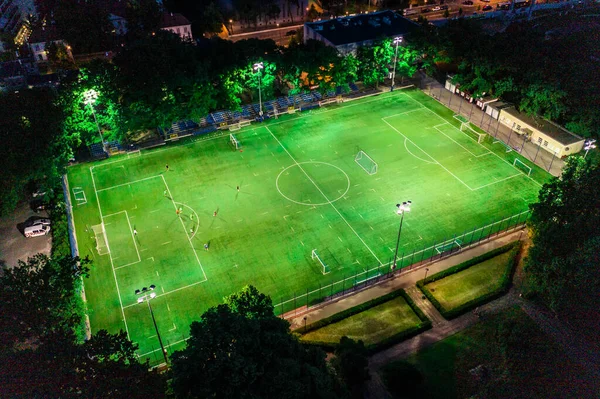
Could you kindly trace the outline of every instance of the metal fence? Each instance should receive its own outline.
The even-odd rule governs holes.
[[[425,245],[419,250],[415,248],[398,256],[396,269],[392,270],[393,259],[386,263],[372,268],[365,271],[343,276],[342,280],[319,286],[319,288],[300,293],[295,293],[291,299],[282,300],[275,305],[275,313],[284,318],[293,317],[313,307],[333,300],[348,293],[363,289],[378,282],[406,272],[423,265],[462,251],[507,231],[523,228],[530,214],[529,210],[487,225],[467,230],[461,234],[446,237],[442,240]]]

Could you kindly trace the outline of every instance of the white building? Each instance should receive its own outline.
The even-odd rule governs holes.
[[[30,32],[28,24],[30,17],[36,14],[34,0],[0,0],[0,32],[14,38],[15,43],[19,45],[23,44],[26,40]],[[5,51],[5,46],[1,40],[0,43],[0,52]]]
[[[159,24],[160,29],[170,31],[180,36],[182,40],[193,40],[191,28],[191,23],[182,15],[178,13],[170,13],[166,12],[162,14],[160,23]]]
[[[362,14],[351,16],[345,16],[325,20],[306,23],[304,25],[304,41],[312,39],[321,41],[328,45],[337,49],[340,54],[345,55],[349,53],[356,53],[357,48],[363,46],[370,46],[377,40],[383,37],[393,38],[398,37],[402,37],[406,34],[418,28],[417,24],[390,10],[366,14]]]
[[[499,122],[509,127],[519,135],[526,136],[528,140],[538,145],[543,149],[560,157],[580,152],[583,148],[585,139],[572,133],[560,126],[548,120],[538,117],[532,117],[518,111],[513,107],[508,107],[500,110],[499,118]]]

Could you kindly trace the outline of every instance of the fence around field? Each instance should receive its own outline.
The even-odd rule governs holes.
[[[525,211],[485,226],[466,230],[462,234],[450,236],[429,245],[424,245],[421,250],[414,249],[408,252],[399,253],[396,268],[392,270],[393,259],[386,263],[364,271],[344,276],[341,280],[320,286],[319,288],[296,294],[290,299],[282,300],[274,306],[276,314],[284,318],[290,318],[306,311],[312,307],[320,305],[352,292],[360,290],[384,280],[467,249],[500,234],[524,227],[531,211]]]

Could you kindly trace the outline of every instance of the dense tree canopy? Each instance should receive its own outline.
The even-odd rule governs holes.
[[[592,323],[594,330],[598,327],[598,318],[593,316],[600,305],[600,298],[592,293],[600,292],[600,260],[599,256],[600,242],[600,167],[579,157],[571,157],[567,161],[561,178],[555,178],[540,190],[539,203],[532,205],[532,214],[529,224],[531,230],[533,245],[530,250],[525,269],[529,276],[531,289],[542,297],[551,308],[567,317],[585,323]]]
[[[306,398],[322,398],[333,397],[333,384],[325,362],[325,354],[318,349],[304,346],[290,333],[288,322],[274,315],[271,299],[260,293],[253,287],[247,287],[241,292],[226,298],[226,303],[211,308],[203,314],[200,321],[192,323],[190,337],[184,350],[176,352],[172,357],[173,389],[179,398]]]

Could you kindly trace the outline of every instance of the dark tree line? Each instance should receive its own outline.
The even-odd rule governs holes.
[[[422,54],[421,64],[431,75],[439,74],[439,66],[445,64],[456,71],[454,79],[464,89],[476,95],[492,94],[514,103],[523,111],[529,114],[538,114],[564,125],[570,130],[585,137],[600,137],[600,115],[597,111],[600,104],[600,73],[595,56],[600,50],[600,42],[595,39],[594,26],[585,24],[585,18],[574,15],[556,16],[551,19],[512,23],[505,31],[491,34],[477,21],[462,19],[451,21],[443,28],[424,26],[413,42]],[[577,25],[577,30],[569,28]]]

